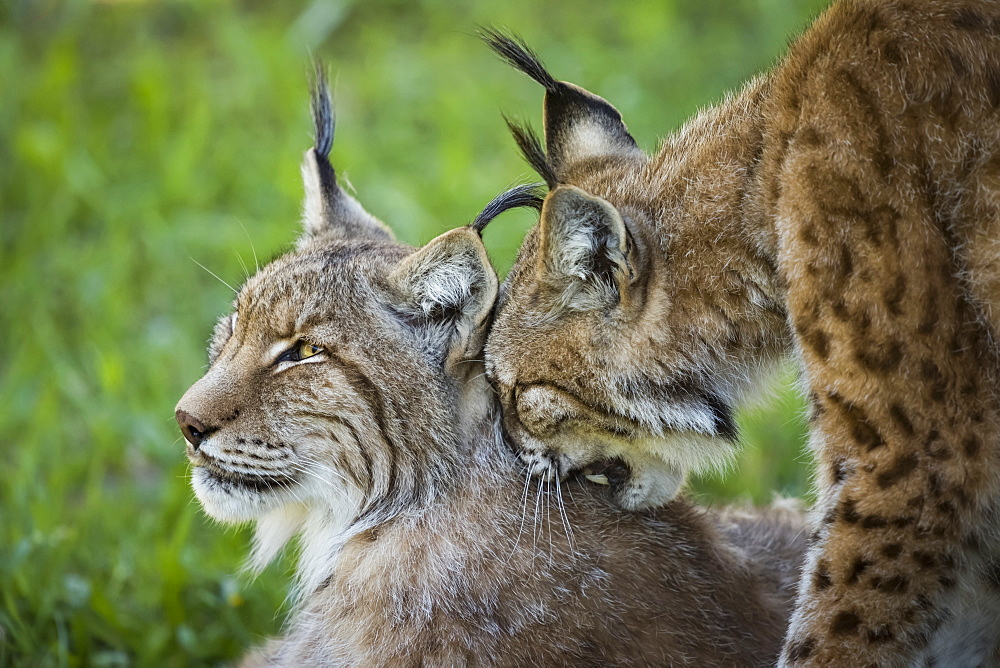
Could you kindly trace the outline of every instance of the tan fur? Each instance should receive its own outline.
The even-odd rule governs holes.
[[[715,402],[720,418],[746,394],[762,371],[791,351],[800,358],[813,407],[812,441],[818,456],[819,499],[811,551],[782,661],[784,665],[997,665],[1000,610],[1000,406],[997,395],[1000,271],[1000,5],[986,0],[842,0],[825,13],[772,72],[692,120],[649,158],[624,149],[601,155],[564,146],[588,138],[574,129],[590,107],[603,114],[605,131],[622,136],[626,129],[591,99],[566,112],[568,95],[525,53],[493,47],[546,86],[547,157],[519,136],[519,142],[552,185],[539,225],[528,237],[506,284],[487,351],[488,369],[502,396],[508,429],[537,473],[561,474],[610,455],[638,465],[637,482],[621,502],[635,506],[663,501],[648,488],[672,489],[686,470],[710,465],[729,449],[704,419]],[[564,211],[588,210],[584,198],[596,199],[617,211],[626,228],[627,257],[615,262],[605,238],[595,245],[594,272],[575,280],[552,273],[542,239],[580,246],[557,231],[574,227]],[[595,288],[600,279],[616,288],[618,300],[567,305],[566,295]],[[618,223],[607,215],[602,234],[613,237]],[[559,416],[548,423],[530,418],[539,413]]]
[[[500,427],[499,408],[479,361],[497,286],[479,237],[469,227],[449,232],[418,251],[392,241],[385,228],[340,191],[326,158],[331,130],[319,122],[317,146],[306,158],[306,232],[295,250],[264,267],[240,289],[231,315],[220,322],[210,348],[211,367],[179,402],[176,415],[188,442],[195,491],[208,514],[224,522],[256,520],[258,528],[254,565],[261,569],[293,535],[299,534],[298,604],[285,634],[245,659],[246,666],[768,666],[776,659],[793,596],[788,586],[804,548],[801,514],[780,507],[761,513],[704,512],[680,498],[653,512],[629,513],[616,509],[610,489],[579,478],[549,485],[526,477]]]

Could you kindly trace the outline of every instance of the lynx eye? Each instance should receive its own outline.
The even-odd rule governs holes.
[[[322,348],[306,342],[300,342],[295,350],[296,356],[300,359],[305,359],[313,356],[323,351]]]
[[[285,362],[297,362],[314,356],[325,351],[320,347],[305,341],[299,341],[297,344],[283,353],[276,361],[276,363]]]

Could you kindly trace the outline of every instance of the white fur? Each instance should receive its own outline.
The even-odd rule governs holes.
[[[207,514],[214,519],[224,523],[237,524],[253,520],[261,515],[270,511],[281,504],[280,492],[269,494],[260,494],[254,491],[234,486],[228,487],[228,491],[224,491],[219,482],[214,480],[205,468],[195,467],[192,473],[192,488]]]
[[[246,569],[255,574],[259,573],[276,558],[284,546],[300,531],[308,516],[309,510],[305,504],[297,503],[292,503],[276,509],[260,517],[257,521],[254,537],[254,545],[246,564]]]
[[[364,527],[352,526],[351,522],[355,515],[342,504],[334,503],[328,506],[316,505],[304,519],[301,526],[299,555],[296,573],[296,597],[301,598],[316,590],[325,579],[330,576],[336,566],[339,553],[345,543],[352,537],[361,531]]]
[[[271,362],[281,354],[297,343],[298,339],[293,337],[279,341],[268,348],[261,360],[265,366],[271,364]]]
[[[307,235],[317,235],[327,226],[327,213],[319,177],[314,151],[310,149],[305,152],[301,168],[305,194],[302,209],[302,223]]]
[[[566,164],[591,158],[613,155],[630,154],[641,155],[640,149],[624,142],[622,138],[609,132],[606,127],[596,120],[586,117],[575,117],[565,140],[561,145],[560,160]]]

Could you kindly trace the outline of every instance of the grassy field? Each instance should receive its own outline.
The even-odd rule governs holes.
[[[238,574],[249,533],[212,525],[193,502],[172,406],[205,367],[204,342],[230,291],[199,264],[235,285],[252,265],[286,249],[297,231],[300,155],[310,144],[305,75],[311,55],[331,64],[340,123],[332,159],[365,204],[409,242],[420,243],[469,220],[496,191],[530,175],[504,130],[499,111],[540,122],[541,89],[497,61],[472,35],[479,24],[509,26],[529,39],[555,74],[604,95],[621,109],[639,143],[648,149],[689,115],[771,63],[825,0],[694,0],[539,2],[356,1],[122,2],[11,0],[0,4],[0,330],[6,353],[0,357],[0,666],[210,665],[231,660],[245,647],[281,627],[289,560],[251,582]],[[729,474],[694,482],[699,498],[713,502],[734,498],[769,499],[774,491],[801,495],[808,488],[800,404],[785,375],[772,402],[743,419],[746,448]],[[506,270],[531,216],[509,214],[490,229],[486,239],[500,270]]]

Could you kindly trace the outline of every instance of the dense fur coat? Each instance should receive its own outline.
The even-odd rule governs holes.
[[[775,661],[794,594],[796,565],[805,549],[799,512],[779,506],[762,513],[698,510],[681,497],[654,511],[622,512],[613,501],[615,467],[603,473],[610,485],[596,485],[582,478],[544,483],[526,476],[501,428],[498,405],[480,360],[498,284],[474,228],[455,229],[417,250],[395,243],[387,229],[338,187],[327,157],[333,133],[328,101],[322,84],[313,100],[318,137],[304,164],[306,232],[296,250],[266,265],[239,290],[232,314],[221,319],[210,347],[211,368],[179,401],[176,417],[187,440],[195,492],[209,515],[226,522],[257,521],[254,565],[261,569],[293,535],[299,534],[298,603],[285,634],[245,659],[246,666],[769,666]],[[520,187],[486,208],[489,216],[532,198]]]
[[[650,157],[639,150],[613,106],[580,88],[554,80],[526,47],[498,33],[486,35],[494,49],[545,87],[545,147],[525,128],[513,128],[523,153],[550,185],[539,226],[530,232],[502,293],[486,364],[501,393],[507,429],[536,473],[556,477],[605,457],[622,457],[634,471],[634,483],[619,500],[630,508],[655,505],[673,497],[687,471],[714,465],[731,450],[733,406],[756,387],[756,380],[788,352],[799,358],[812,406],[812,443],[817,453],[819,497],[812,544],[782,662],[786,665],[1000,665],[1000,406],[998,402],[1000,309],[1000,4],[986,0],[841,0],[820,17],[775,69],[689,122]]]

